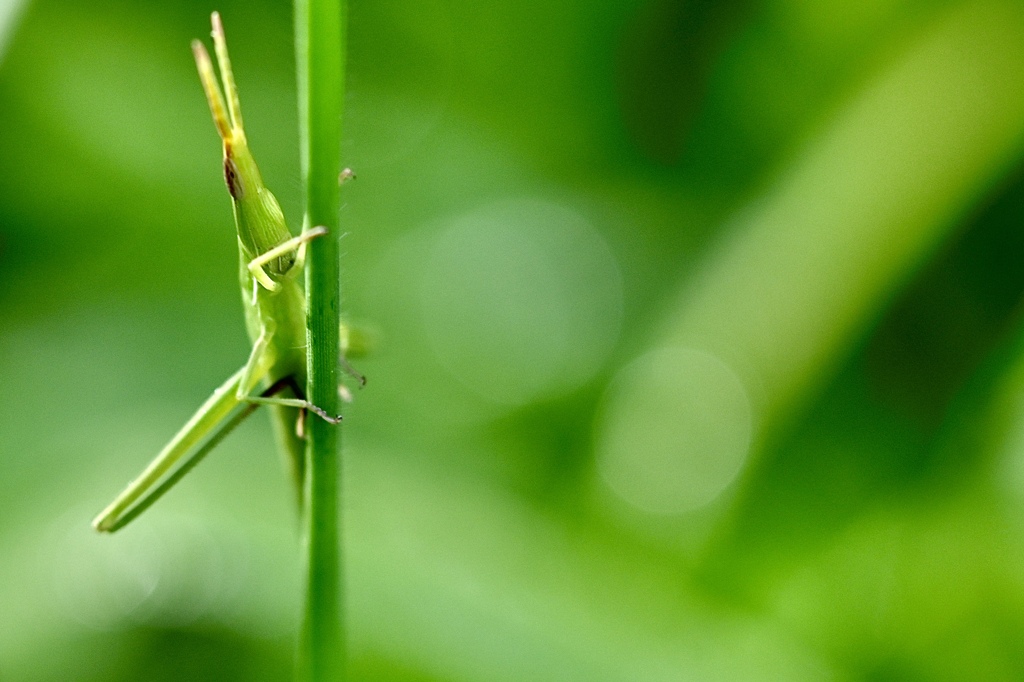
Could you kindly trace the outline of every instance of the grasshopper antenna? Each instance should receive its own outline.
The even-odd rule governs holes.
[[[240,131],[244,130],[238,93],[235,83],[222,22],[219,13],[215,11],[211,14],[212,36],[227,102],[227,106],[233,129]]]
[[[218,133],[226,145],[232,141],[232,132],[225,107],[225,103],[215,76],[209,54],[200,40],[194,40],[191,45],[201,80]]]

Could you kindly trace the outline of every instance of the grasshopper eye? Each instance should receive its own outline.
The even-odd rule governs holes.
[[[225,158],[224,163],[224,173],[225,179],[229,192],[234,199],[240,200],[244,193],[244,188],[239,175],[237,167],[233,159],[229,158]]]

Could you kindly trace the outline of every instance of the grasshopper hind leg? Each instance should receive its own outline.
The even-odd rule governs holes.
[[[175,485],[229,434],[237,426],[258,408],[258,403],[251,403],[240,408],[229,388],[241,379],[242,370],[231,377],[211,398],[136,480],[131,483],[92,523],[97,531],[113,533],[127,525],[150,507]],[[261,397],[270,398],[285,389],[294,386],[294,381],[279,380],[263,391]]]

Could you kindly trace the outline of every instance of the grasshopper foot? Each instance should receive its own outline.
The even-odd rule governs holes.
[[[334,417],[331,416],[321,408],[311,403],[309,403],[306,408],[329,423],[335,425],[340,423],[343,419],[341,415]]]

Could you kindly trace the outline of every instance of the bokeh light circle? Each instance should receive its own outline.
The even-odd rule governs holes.
[[[749,452],[753,421],[752,410],[747,390],[735,372],[715,355],[692,348],[665,348],[649,352],[623,369],[610,387],[597,428],[596,442],[599,471],[610,488],[625,501],[647,512],[659,514],[680,514],[705,506],[719,496],[738,476]]]
[[[600,367],[618,336],[622,311],[621,279],[617,262],[604,240],[581,215],[559,204],[535,200],[516,200],[495,203],[452,220],[441,228],[427,253],[420,288],[424,324],[433,352],[452,376],[482,396],[498,404],[517,405],[566,392],[586,381]]]

